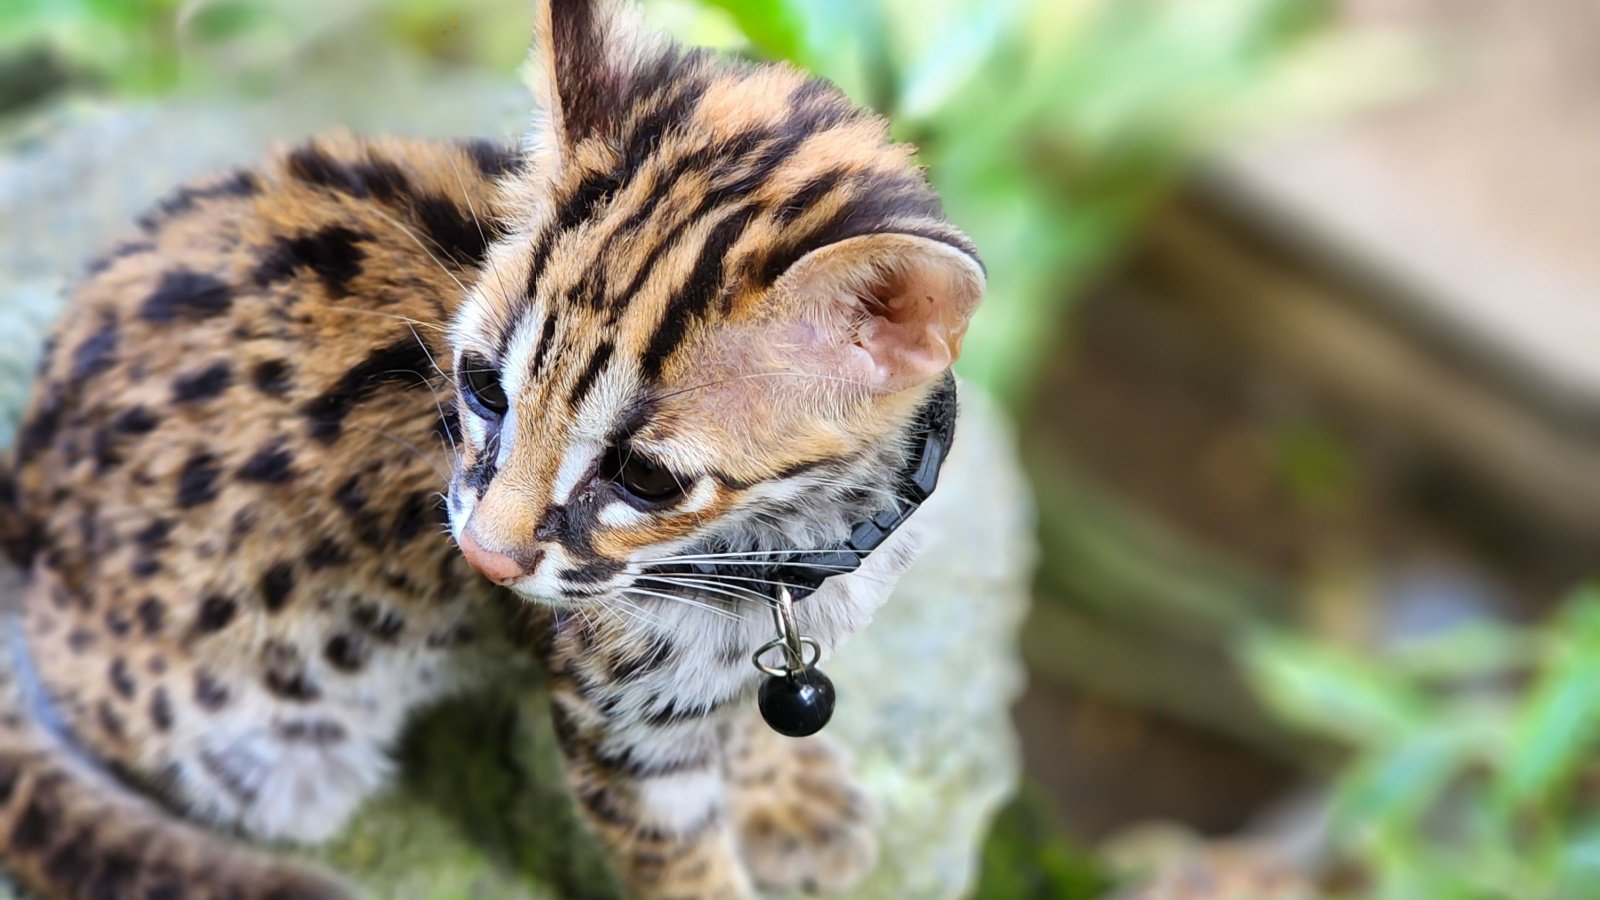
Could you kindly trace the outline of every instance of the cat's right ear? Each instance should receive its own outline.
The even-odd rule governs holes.
[[[634,5],[626,0],[540,0],[534,41],[525,76],[541,114],[535,127],[546,147],[562,153],[589,138],[602,136],[626,106],[641,68],[664,51],[662,39],[644,26]]]

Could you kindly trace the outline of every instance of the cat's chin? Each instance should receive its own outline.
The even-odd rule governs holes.
[[[507,588],[524,602],[565,611],[582,610],[599,606],[603,603],[605,596],[588,594],[574,595],[553,594],[541,591],[526,589],[514,585]]]

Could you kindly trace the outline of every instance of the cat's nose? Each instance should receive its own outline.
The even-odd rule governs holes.
[[[479,542],[475,535],[470,522],[462,531],[458,543],[464,557],[471,566],[492,581],[503,586],[510,585],[527,574],[522,564],[510,555],[485,549]]]

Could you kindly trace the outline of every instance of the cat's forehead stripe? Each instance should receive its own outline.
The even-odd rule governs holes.
[[[615,348],[613,343],[609,340],[601,343],[592,354],[569,394],[567,404],[570,409],[577,410],[582,406],[583,402],[593,388],[597,379],[610,361]]]

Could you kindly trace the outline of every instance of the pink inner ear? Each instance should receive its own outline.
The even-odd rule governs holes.
[[[876,391],[896,393],[927,383],[949,367],[959,355],[968,321],[982,297],[984,284],[982,270],[973,258],[943,243],[913,235],[877,234],[851,238],[810,253],[789,269],[775,291],[774,305],[787,311],[784,344],[803,351],[792,363],[833,380],[852,382]]]
[[[871,357],[879,384],[890,391],[902,390],[931,379],[950,366],[958,357],[969,311],[964,303],[951,296],[954,287],[943,271],[914,270],[891,274],[873,286],[869,296],[862,298],[862,307],[868,315],[858,328],[855,344]]]

